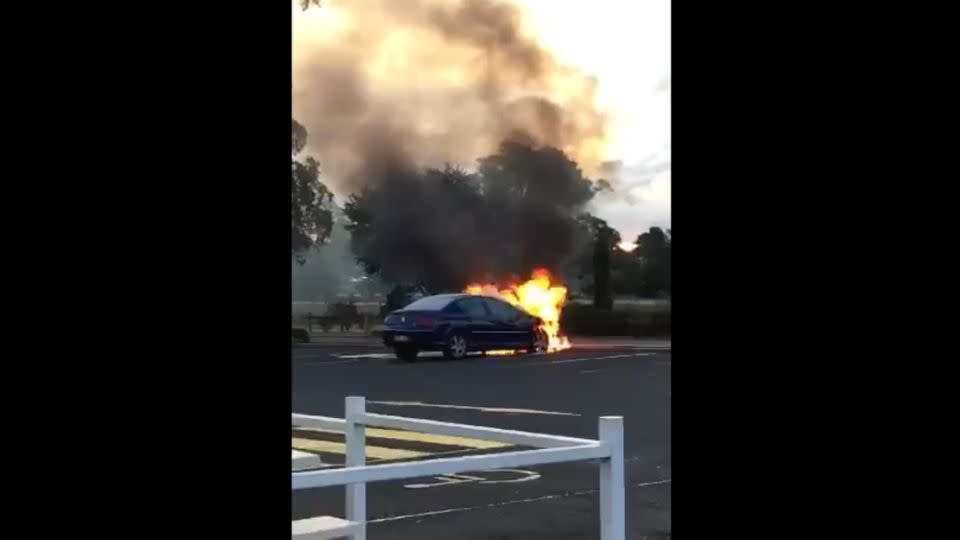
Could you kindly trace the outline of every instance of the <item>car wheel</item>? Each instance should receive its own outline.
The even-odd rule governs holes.
[[[398,359],[405,362],[412,362],[416,361],[419,352],[417,348],[410,346],[396,346],[394,349],[395,354]]]
[[[533,342],[529,350],[530,353],[534,353],[547,352],[549,345],[549,339],[546,333],[541,329],[537,329],[534,331]]]
[[[443,351],[444,357],[448,359],[460,359],[466,356],[467,350],[467,343],[466,338],[463,334],[455,333],[448,337]]]

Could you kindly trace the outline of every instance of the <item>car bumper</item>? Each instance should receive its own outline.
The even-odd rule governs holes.
[[[429,330],[417,331],[419,330],[391,329],[388,328],[383,331],[382,340],[385,346],[392,347],[400,345],[408,345],[415,346],[420,349],[441,349],[444,343],[441,335],[434,331]]]

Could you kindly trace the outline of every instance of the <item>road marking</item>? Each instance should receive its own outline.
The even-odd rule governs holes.
[[[538,366],[564,364],[597,360],[651,356],[656,353],[646,352],[644,353],[634,353],[614,355],[594,357],[577,358],[557,360],[542,362],[520,363],[514,364],[517,366]]]
[[[453,508],[396,516],[391,516],[369,520],[366,523],[379,523],[403,520],[407,519],[427,517],[452,513],[499,507],[510,505],[545,501],[575,496],[590,495],[600,492],[596,489],[590,490],[583,490],[523,499],[517,499],[466,507]],[[671,483],[671,479],[657,481],[645,482],[631,485],[630,487],[646,487]]]
[[[481,476],[474,476],[463,474],[458,474],[442,475],[434,478],[440,482],[428,484],[421,483],[404,485],[405,488],[413,489],[417,489],[446,486],[465,483],[476,482],[482,484],[517,483],[539,479],[541,475],[535,472],[531,471],[511,469],[498,469],[484,472],[506,472],[517,473],[522,476],[513,479],[493,480],[489,480]]]
[[[482,484],[519,483],[535,480],[541,478],[540,474],[532,471],[515,469],[494,469],[483,473],[515,473],[521,475],[517,478],[496,480],[490,480],[482,476],[475,476],[463,474],[454,474],[444,475],[433,477],[440,482],[432,483],[425,483],[407,484],[403,487],[410,489],[418,489],[447,486],[465,483],[476,482]]]
[[[390,359],[395,358],[395,353],[362,353],[360,354],[333,354],[334,357],[346,359]],[[528,353],[524,354],[516,353],[512,350],[494,350],[485,352],[487,356],[523,356],[528,357],[537,356],[541,356],[548,353]],[[423,351],[418,354],[418,358],[438,358],[443,356],[443,352],[431,351]],[[473,358],[481,357],[482,353],[478,351],[469,351],[466,356]]]
[[[391,359],[395,358],[395,353],[388,352],[386,353],[372,353],[350,354],[333,354],[334,357],[345,359]],[[443,356],[442,352],[432,351],[423,351],[418,354],[418,358],[438,358]],[[467,356],[476,356],[480,354],[477,352],[470,352]]]
[[[399,440],[421,442],[480,449],[489,449],[514,446],[508,443],[460,437],[408,431],[372,428],[365,429],[366,436]],[[307,427],[296,427],[295,431],[308,431],[343,434],[343,431]]]
[[[642,482],[634,485],[631,487],[644,487],[656,485],[661,485],[671,483],[673,479],[665,479],[665,480],[646,482]]]
[[[450,474],[433,477],[440,482],[434,483],[424,483],[406,484],[402,487],[410,489],[419,489],[452,485],[480,481],[484,478],[466,475],[456,474]]]
[[[314,454],[309,453],[296,450],[292,450],[292,471],[300,471],[319,468],[323,468],[326,466],[322,462],[320,457]]]
[[[303,362],[303,365],[316,367],[314,366],[336,365],[341,364],[354,363],[359,361],[362,359],[353,359],[334,361],[309,361]]]
[[[342,454],[346,455],[346,447],[345,443],[330,441],[317,440],[293,437],[292,442],[292,447],[296,450],[312,452],[320,452]],[[368,458],[389,460],[392,459],[405,459],[421,457],[429,455],[431,453],[410,450],[389,448],[366,445],[366,455]]]
[[[435,404],[420,402],[388,401],[376,401],[368,400],[366,403],[390,406],[413,407],[424,407],[443,408],[463,410],[473,410],[485,412],[508,414],[533,414],[548,415],[571,416],[582,416],[576,413],[552,411],[546,411],[533,409],[513,408],[491,407],[470,406],[446,404]]]

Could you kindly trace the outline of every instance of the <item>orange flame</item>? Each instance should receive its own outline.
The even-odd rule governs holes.
[[[493,285],[470,284],[466,287],[464,292],[471,294],[492,296],[497,297],[539,318],[543,321],[541,328],[548,336],[548,353],[569,348],[572,346],[566,336],[561,336],[559,323],[561,311],[567,297],[567,288],[561,285],[552,285],[549,271],[545,269],[535,269],[531,279],[519,285],[511,285],[501,290]]]

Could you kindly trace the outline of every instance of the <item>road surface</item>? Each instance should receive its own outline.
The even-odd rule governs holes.
[[[365,395],[368,411],[596,439],[599,415],[624,415],[627,524],[628,539],[659,539],[671,537],[670,396],[671,352],[639,348],[627,341],[592,340],[589,345],[550,355],[479,357],[450,362],[437,358],[402,364],[385,350],[367,346],[310,344],[294,346],[292,364],[293,412],[342,417],[344,396]],[[367,484],[369,539],[598,539],[597,464],[584,462],[533,467],[523,470],[493,471]],[[518,449],[487,441],[367,428],[367,458],[369,463],[514,450]],[[292,492],[293,519],[344,514],[344,488],[336,487]],[[343,434],[306,430],[293,430],[292,448],[318,456],[325,467],[343,463]]]

